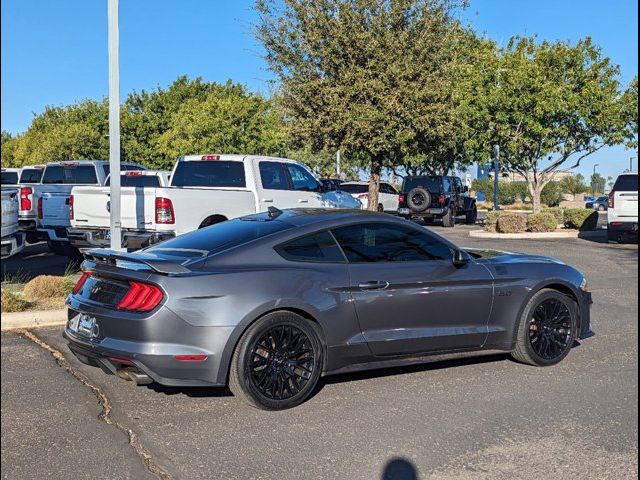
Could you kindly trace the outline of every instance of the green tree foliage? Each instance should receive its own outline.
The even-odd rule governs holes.
[[[573,45],[565,42],[539,42],[534,38],[515,37],[503,50],[497,50],[494,58],[487,57],[487,61],[479,70],[484,76],[483,88],[476,89],[476,105],[471,111],[478,132],[486,132],[477,138],[477,149],[497,144],[501,146],[501,160],[511,169],[520,173],[527,181],[536,213],[540,209],[540,196],[545,185],[554,180],[556,172],[577,167],[583,159],[606,146],[622,144],[630,145],[637,137],[637,78],[625,91],[617,79],[620,71],[588,38]]]
[[[1,135],[0,151],[1,153],[1,166],[15,166],[15,148],[17,144],[16,140],[9,132],[2,130]]]
[[[587,192],[589,190],[589,186],[585,182],[585,177],[581,174],[576,174],[574,175],[570,175],[565,177],[561,180],[560,185],[561,189],[566,193],[573,195],[573,199],[575,200],[577,195]]]
[[[593,173],[590,180],[591,192],[593,194],[602,194],[605,190],[606,180],[603,176],[598,173]]]
[[[319,0],[312,2],[297,0],[256,0],[259,19],[256,32],[266,51],[266,60],[280,81],[282,103],[287,120],[287,129],[296,147],[306,146],[314,151],[326,150],[352,152],[370,172],[369,205],[376,206],[380,175],[383,168],[400,165],[404,158],[421,156],[427,152],[452,150],[443,140],[454,134],[457,126],[455,84],[464,72],[457,55],[464,49],[462,30],[452,15],[453,3],[445,0]]]

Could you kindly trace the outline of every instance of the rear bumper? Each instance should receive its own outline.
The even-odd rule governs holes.
[[[610,231],[623,232],[636,233],[637,235],[638,229],[638,224],[637,220],[633,221],[619,221],[609,222],[607,228]]]
[[[592,296],[590,292],[581,292],[582,297],[579,305],[580,311],[580,326],[579,337],[581,340],[589,338],[595,335],[595,333],[592,329],[591,322],[591,307],[593,303]]]
[[[68,321],[63,334],[68,343],[68,347],[80,361],[88,365],[98,367],[108,374],[119,374],[118,370],[132,368],[159,384],[173,387],[196,386],[224,386],[226,379],[226,372],[220,373],[220,354],[233,328],[219,327],[192,327],[181,321],[168,309],[162,308],[150,317],[134,320],[128,319],[126,313],[119,317],[119,312],[112,310],[106,314],[86,313],[85,317],[95,318],[95,328],[89,333],[82,334],[71,327],[72,319],[81,313],[77,310],[69,308],[68,313]],[[206,356],[204,360],[178,360],[175,356],[195,356]],[[107,331],[103,337],[101,330]]]
[[[398,215],[402,216],[406,218],[427,218],[445,216],[448,212],[448,207],[443,207],[441,208],[429,208],[422,212],[415,212],[408,208],[398,208]]]
[[[37,228],[37,231],[40,232],[45,240],[50,241],[68,242],[67,229],[64,227],[56,227],[42,226]]]
[[[83,228],[69,228],[67,231],[68,239],[74,247],[80,248],[110,247],[110,242],[109,229],[105,228],[81,229]],[[140,249],[163,241],[175,237],[175,232],[159,232],[137,231],[122,231],[122,247],[130,249]]]
[[[25,244],[25,234],[21,232],[17,232],[1,239],[1,259],[7,258],[16,254],[20,252],[24,248]]]

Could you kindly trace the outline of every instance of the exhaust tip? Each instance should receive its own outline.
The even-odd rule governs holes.
[[[119,377],[129,381],[133,381],[138,385],[147,385],[152,383],[153,381],[149,376],[139,371],[131,369],[118,369],[116,373]]]

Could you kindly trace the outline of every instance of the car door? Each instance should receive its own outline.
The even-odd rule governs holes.
[[[382,199],[381,203],[383,203],[384,211],[389,212],[393,212],[397,211],[399,202],[398,193],[392,185],[385,183],[381,184],[381,195]]]
[[[331,231],[347,256],[352,296],[364,337],[375,355],[400,355],[452,350],[481,346],[486,338],[493,297],[493,280],[487,269],[471,260],[460,268],[453,265],[451,247],[436,236],[418,227],[388,223],[373,223],[369,222],[337,228]]]
[[[295,194],[295,204],[288,208],[293,208],[297,207],[304,208],[319,208],[323,206],[323,199],[321,193],[322,187],[318,180],[308,171],[299,164],[286,162],[284,165],[286,171],[289,176],[290,183],[292,190]]]
[[[299,196],[297,192],[292,188],[289,175],[283,162],[271,161],[260,161],[258,164],[259,175],[261,182],[261,189],[259,189],[259,211],[266,211],[271,206],[283,209],[301,207],[298,202]]]

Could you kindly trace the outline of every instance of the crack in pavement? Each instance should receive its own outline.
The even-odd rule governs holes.
[[[19,329],[13,331],[33,342],[41,348],[49,352],[60,366],[81,383],[91,389],[93,393],[97,398],[102,410],[98,417],[102,421],[106,424],[114,427],[126,435],[129,443],[135,453],[142,461],[149,472],[161,480],[174,480],[173,476],[157,464],[149,451],[144,447],[136,433],[131,429],[114,419],[111,415],[112,405],[109,399],[101,387],[92,383],[87,376],[74,368],[70,364],[61,352],[49,345],[27,329]]]

